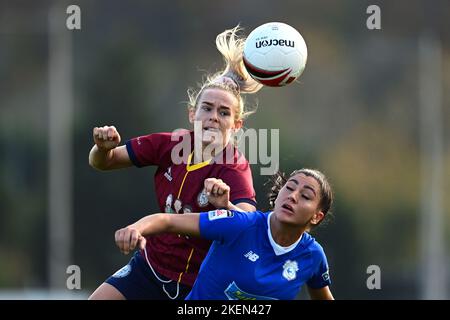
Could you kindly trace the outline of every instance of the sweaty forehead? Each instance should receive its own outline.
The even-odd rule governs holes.
[[[238,103],[237,99],[232,93],[220,88],[209,88],[204,90],[200,97],[199,102],[206,102],[214,104],[217,104],[229,107],[231,108],[236,106]]]

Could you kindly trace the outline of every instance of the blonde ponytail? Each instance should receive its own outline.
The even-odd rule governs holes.
[[[261,89],[262,85],[254,80],[249,74],[246,69],[243,62],[243,51],[245,43],[245,38],[238,37],[237,34],[241,29],[238,24],[235,28],[226,30],[216,37],[216,47],[223,56],[226,66],[224,71],[218,77],[228,77],[235,81],[238,86],[241,93],[255,93]]]
[[[236,120],[243,119],[256,111],[256,106],[251,111],[245,110],[244,100],[241,94],[243,93],[250,94],[255,93],[261,89],[263,85],[255,81],[249,74],[245,68],[243,61],[243,50],[245,43],[245,38],[237,36],[237,33],[242,30],[239,25],[231,29],[227,29],[216,37],[216,47],[223,57],[225,64],[224,70],[212,75],[208,75],[205,81],[199,85],[200,89],[198,91],[190,89],[188,90],[189,102],[188,108],[195,109],[199,98],[201,94],[205,89],[212,88],[219,88],[230,92],[234,94],[238,100],[238,104],[236,112]]]

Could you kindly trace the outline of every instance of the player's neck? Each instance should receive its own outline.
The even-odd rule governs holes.
[[[207,161],[211,162],[210,161],[220,157],[224,157],[224,152],[233,152],[229,154],[233,155],[235,153],[230,149],[231,145],[227,144],[224,148],[221,144],[216,147],[211,146],[213,145],[208,144],[204,144],[202,148],[196,149],[194,149],[191,164],[195,164],[202,163]],[[228,155],[228,153],[225,154]]]
[[[194,150],[190,165],[191,164],[197,164],[205,162],[209,162],[214,158],[215,154],[204,150],[201,151],[203,152],[197,152],[197,154]]]
[[[305,229],[301,229],[297,226],[290,226],[286,224],[283,224],[276,220],[276,219],[273,213],[270,220],[270,229],[272,236],[273,240],[279,245],[283,247],[287,247],[295,243],[302,235]]]

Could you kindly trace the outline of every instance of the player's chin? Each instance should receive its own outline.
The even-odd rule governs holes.
[[[280,222],[288,224],[295,224],[295,215],[291,212],[287,210],[279,210],[281,211],[277,212],[277,218]]]

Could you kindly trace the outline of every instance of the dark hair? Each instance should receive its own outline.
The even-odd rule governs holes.
[[[275,203],[275,201],[279,193],[282,188],[286,183],[288,179],[298,174],[303,174],[307,176],[312,177],[319,183],[320,189],[320,199],[319,206],[320,210],[324,213],[324,218],[319,224],[324,220],[328,213],[329,213],[333,203],[333,193],[330,184],[324,174],[317,170],[304,168],[302,169],[293,171],[288,177],[284,172],[278,171],[269,181],[273,183],[268,194],[269,205],[273,210]]]

